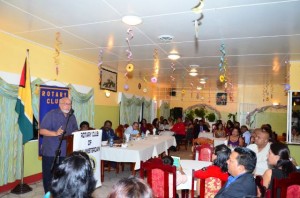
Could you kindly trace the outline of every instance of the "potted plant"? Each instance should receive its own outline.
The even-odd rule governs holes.
[[[214,113],[212,112],[213,113],[209,113],[206,117],[209,122],[214,122],[216,119],[216,117]]]
[[[194,116],[195,114],[193,110],[189,110],[191,111],[187,111],[185,117],[192,121],[194,120]]]
[[[195,111],[194,112],[196,116],[200,118],[204,118],[206,114],[206,112],[205,108],[201,107],[203,108],[197,109],[199,108],[195,109]]]
[[[228,119],[231,119],[232,118],[234,123],[235,122],[236,122],[237,111],[235,114],[231,113],[228,114]]]

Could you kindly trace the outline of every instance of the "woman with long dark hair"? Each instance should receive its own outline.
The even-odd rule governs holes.
[[[43,197],[60,198],[64,198],[68,197],[77,198],[91,198],[91,195],[95,188],[96,182],[93,173],[94,163],[85,152],[75,151],[70,156],[66,157],[63,161],[54,172],[53,177],[50,188],[50,192],[49,192]]]
[[[277,178],[279,179],[288,177],[288,175],[292,172],[296,170],[295,166],[294,165],[290,159],[290,152],[287,146],[288,145],[283,144],[283,143],[278,142],[270,145],[270,148],[268,156],[268,164],[273,167],[273,168],[266,170],[263,176],[263,182],[264,186],[268,189],[272,189],[273,183],[273,178]]]
[[[200,178],[209,178],[204,181],[209,184],[205,184],[214,187],[212,188],[207,190],[205,196],[208,197],[214,197],[214,196],[222,186],[221,187],[221,182],[220,180],[210,179],[213,177],[217,176],[223,180],[223,181],[227,181],[229,175],[227,171],[228,171],[227,162],[231,153],[231,149],[229,149],[226,145],[222,144],[215,147],[212,157],[213,165],[209,166],[197,171],[194,172],[195,177]]]

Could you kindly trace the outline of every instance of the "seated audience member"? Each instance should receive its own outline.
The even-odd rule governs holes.
[[[290,159],[290,152],[287,146],[287,145],[277,142],[279,143],[274,143],[270,145],[270,148],[268,156],[268,164],[273,167],[272,168],[265,171],[264,175],[263,176],[263,185],[268,189],[272,189],[273,185],[273,179],[275,178],[279,179],[288,177],[288,176],[291,172],[296,171],[296,169],[294,165]]]
[[[172,117],[170,117],[168,118],[169,130],[171,130],[174,124],[174,121]]]
[[[251,144],[255,144],[255,140],[256,136],[255,130],[251,132],[250,143]]]
[[[140,134],[139,133],[138,126],[139,128],[138,122],[133,122],[132,126],[128,126],[125,131],[125,134],[136,135]]]
[[[227,136],[231,135],[232,129],[233,131],[234,126],[233,122],[230,120],[228,120],[226,124],[225,131]]]
[[[214,131],[214,137],[217,138],[225,138],[226,136],[226,132],[225,131],[222,123],[218,123],[218,125],[216,125],[216,129]]]
[[[153,198],[153,194],[151,188],[141,179],[134,177],[130,176],[132,177],[122,179],[117,182],[113,187],[111,192],[108,196],[108,198]]]
[[[80,123],[80,129],[78,130],[83,131],[87,130],[91,130],[94,129],[90,127],[88,122],[86,121],[84,121]]]
[[[200,134],[202,132],[210,132],[209,128],[209,124],[205,122],[204,118],[203,120],[202,118],[199,122],[200,127],[199,125],[199,130]]]
[[[270,147],[269,138],[270,137],[268,132],[260,128],[258,128],[254,130],[254,131],[256,135],[254,144],[250,144],[247,148],[248,148],[255,152],[257,156],[257,160],[256,169],[254,174],[257,175],[263,175],[264,173],[269,167],[268,168],[267,156],[269,152]]]
[[[159,122],[158,118],[156,118],[152,121],[153,131],[154,133],[154,130],[156,134],[154,135],[157,135],[159,130]]]
[[[140,125],[140,132],[146,134],[147,128],[147,123],[146,119],[142,119]]]
[[[270,124],[263,124],[261,127],[261,129],[269,133],[269,142],[272,143],[277,142],[277,136],[276,138],[273,132],[272,128]]]
[[[217,190],[221,188],[221,181],[213,178],[210,176],[216,176],[220,178],[222,178],[222,180],[227,180],[229,175],[228,172],[227,163],[226,163],[229,158],[231,151],[226,145],[222,144],[215,147],[214,152],[212,156],[213,165],[209,166],[197,171],[194,172],[195,177],[200,178],[207,178],[205,181],[206,185],[204,186],[208,186],[208,190],[205,191],[207,197],[212,197],[219,191]]]
[[[256,154],[251,150],[247,148],[242,147],[238,147],[231,153],[227,162],[228,166],[228,171],[231,175],[228,179],[224,186],[220,189],[215,198],[240,198],[248,196],[252,196],[255,197],[257,193],[256,185],[255,180],[252,173],[254,171],[256,163]]]
[[[186,182],[187,182],[187,177],[185,173],[183,171],[181,165],[176,172],[176,186],[177,186]],[[172,157],[170,156],[165,156],[162,158],[163,164],[174,166],[173,165],[174,161]],[[173,186],[173,178],[169,178],[169,184],[170,188],[169,193],[169,197],[173,197],[173,192],[171,186]],[[175,196],[178,197],[178,195]]]
[[[109,140],[110,136],[111,137],[115,140],[118,140],[119,139],[112,128],[111,129],[112,125],[112,122],[110,120],[106,120],[104,123],[103,127],[101,128],[102,132],[102,141],[106,141]]]
[[[230,147],[234,147],[232,148],[236,147],[240,146],[240,147],[244,146],[244,141],[242,137],[240,135],[240,129],[236,127],[234,127],[232,131],[230,136],[227,138],[228,142],[228,146]]]
[[[179,142],[183,139],[184,139],[186,135],[185,126],[183,122],[182,123],[182,118],[178,118],[177,121],[177,123],[173,125],[172,130],[175,134],[175,137],[177,145],[179,145]]]
[[[234,123],[234,127],[239,128],[240,128],[240,122],[235,121]]]
[[[244,142],[246,146],[250,144],[251,133],[249,131],[247,126],[246,125],[242,125],[240,131],[241,129],[242,137],[244,138]]]
[[[300,140],[300,133],[298,127],[294,126],[292,128],[292,142],[298,142],[299,144]]]
[[[66,157],[63,161],[54,172],[53,177],[50,188],[50,192],[49,192],[43,197],[48,198],[61,198],[65,197],[82,198],[91,198],[91,195],[95,188],[96,182],[94,178],[93,171],[93,166],[90,159],[88,155],[84,152],[74,151],[70,156]]]
[[[169,125],[167,119],[164,119],[162,124],[159,124],[159,129],[160,131],[164,131],[169,130]]]

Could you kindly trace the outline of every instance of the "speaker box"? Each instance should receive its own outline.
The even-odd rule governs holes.
[[[170,96],[176,96],[176,90],[174,88],[170,89],[170,93],[169,91]]]
[[[181,118],[182,118],[183,114],[183,108],[179,107],[174,107],[173,110],[173,115],[174,119]]]

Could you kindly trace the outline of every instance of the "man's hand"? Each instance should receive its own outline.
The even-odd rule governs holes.
[[[56,132],[56,136],[58,136],[63,135],[61,134],[65,131],[62,129],[62,125]]]

